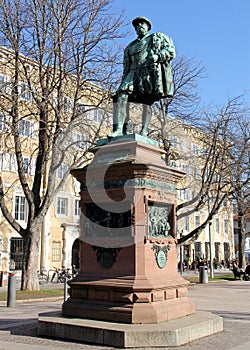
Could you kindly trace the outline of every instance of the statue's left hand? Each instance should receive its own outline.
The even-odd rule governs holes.
[[[153,50],[150,50],[149,59],[151,63],[155,63],[158,62],[159,58],[159,54],[158,56]]]
[[[153,63],[156,63],[158,61],[159,57],[157,54],[152,54],[151,58]]]

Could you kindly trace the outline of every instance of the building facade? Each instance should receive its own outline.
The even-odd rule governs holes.
[[[40,268],[48,271],[54,268],[78,266],[80,208],[79,203],[79,184],[68,174],[71,168],[88,162],[91,157],[88,151],[89,147],[94,144],[94,140],[101,137],[101,132],[107,132],[110,119],[102,102],[107,99],[106,92],[98,86],[90,83],[81,86],[82,91],[76,92],[74,76],[65,76],[59,87],[57,83],[53,82],[48,69],[47,81],[50,88],[44,109],[44,92],[39,84],[39,68],[37,63],[23,56],[16,61],[12,51],[0,46],[0,161],[1,195],[8,210],[17,226],[25,228],[29,219],[28,214],[30,209],[23,187],[34,188],[37,169],[37,160],[40,150],[39,138],[43,129],[49,151],[45,154],[46,158],[42,168],[40,197],[41,201],[46,196],[46,192],[51,182],[55,182],[55,191],[50,194],[53,199],[44,217],[41,229],[41,240],[39,250]],[[23,262],[24,243],[22,236],[7,222],[0,209],[0,271],[20,270]],[[18,166],[17,157],[21,157],[21,161]],[[56,71],[53,76],[58,79]],[[45,116],[40,113],[47,112]],[[20,148],[16,147],[17,141]]]
[[[245,215],[245,220],[246,224],[245,229],[246,236],[245,247],[245,255],[246,263],[250,263],[250,215],[249,213]],[[234,231],[235,249],[235,253],[237,259],[239,255],[239,240],[238,223],[238,219],[237,214],[234,218]]]
[[[207,176],[214,176],[214,181],[210,184],[211,192],[207,197],[205,202],[198,211],[195,210],[197,202],[201,200],[203,192],[202,188],[205,177],[204,169],[209,167],[207,156],[206,141],[209,137],[200,130],[170,118],[168,122],[170,146],[172,150],[173,158],[170,162],[170,166],[183,171],[185,175],[183,181],[178,185],[177,198],[179,204],[186,203],[190,203],[177,212],[177,235],[179,238],[184,237],[201,225],[207,218],[213,205],[213,191],[215,196],[217,190],[216,179],[216,172]],[[179,259],[183,259],[186,263],[196,261],[200,259],[204,260],[209,263],[210,259],[210,247],[212,251],[211,256],[215,267],[220,266],[222,262],[231,261],[235,256],[234,244],[233,213],[233,205],[227,198],[206,225],[196,237],[182,244],[179,251]]]
[[[80,208],[79,203],[80,199],[79,194],[80,186],[70,174],[55,195],[51,204],[43,220],[40,249],[40,268],[48,271],[55,268],[79,266]],[[5,197],[14,219],[24,227],[27,222],[28,205],[18,178],[18,170],[14,148],[14,140],[11,134],[11,117],[7,112],[3,102],[4,96],[10,94],[12,77],[11,66],[6,63],[6,58],[11,54],[3,48],[0,55],[0,164],[1,176],[3,180]],[[169,132],[169,138],[172,149],[177,156],[171,160],[170,166],[183,170],[184,182],[178,186],[177,195],[178,203],[192,200],[196,195],[197,188],[201,181],[201,172],[202,164],[199,155],[202,145],[197,140],[197,130],[193,128],[186,128],[184,124],[177,123]],[[227,201],[204,229],[194,242],[182,245],[184,259],[193,261],[200,258],[208,260],[209,256],[209,247],[212,246],[212,254],[215,261],[230,260],[234,257],[233,215],[231,204]],[[25,79],[19,81],[18,92],[18,98],[25,115],[18,120],[18,132],[22,140],[23,165],[26,178],[28,183],[32,184],[34,180],[37,151],[37,139],[39,124],[35,118],[29,117],[28,108],[32,111],[33,99],[31,88]],[[87,157],[86,150],[94,143],[93,132],[96,138],[106,135],[111,123],[109,116],[107,122],[103,123],[105,117],[101,109],[85,97],[77,100],[77,106],[79,113],[84,113],[85,126],[83,130],[74,129],[69,138],[74,144],[70,157],[77,153]],[[22,266],[23,248],[23,239],[7,222],[0,211],[0,271],[20,270]],[[178,220],[178,230],[177,235],[184,236],[202,223],[209,211],[209,202],[201,210],[185,216]],[[75,106],[68,87],[61,99],[65,119],[69,118]],[[53,174],[58,185],[69,169],[67,162],[62,161]],[[88,94],[96,96],[102,91],[90,85]],[[45,168],[43,176],[43,190],[46,191],[47,182],[49,179]],[[54,101],[50,101],[52,108]],[[32,62],[26,63],[32,66]],[[55,98],[57,104],[57,96]]]

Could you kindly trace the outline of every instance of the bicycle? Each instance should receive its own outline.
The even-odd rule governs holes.
[[[46,269],[43,268],[37,271],[38,279],[40,284],[47,283],[48,281],[48,279],[49,277]]]
[[[55,267],[54,266],[54,271],[51,280],[51,284],[54,280],[56,276],[56,283],[63,283],[67,280],[71,279],[72,277],[72,276],[69,272],[70,269],[68,267],[67,269],[65,268],[59,269]]]
[[[78,275],[79,271],[78,267],[77,269],[75,265],[73,265],[72,268],[72,278],[74,278]]]
[[[58,268],[54,267],[54,271],[50,282],[52,283],[54,280],[56,276],[56,283],[59,283],[59,279],[60,271]]]
[[[70,268],[63,268],[59,274],[58,279],[59,277],[59,282],[63,283],[67,280],[71,279],[72,277],[72,276],[69,272]]]

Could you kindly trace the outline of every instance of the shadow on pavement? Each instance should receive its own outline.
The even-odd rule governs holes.
[[[37,318],[33,318],[15,319],[8,318],[4,319],[0,319],[0,334],[1,336],[1,331],[9,331],[12,335],[33,336],[37,336]]]

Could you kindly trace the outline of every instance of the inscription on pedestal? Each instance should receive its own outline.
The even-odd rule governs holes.
[[[159,268],[161,269],[165,267],[167,263],[168,257],[168,252],[170,249],[170,245],[164,246],[162,247],[155,244],[154,244],[152,248],[155,252],[156,261]]]
[[[142,187],[160,190],[161,191],[165,191],[169,193],[176,193],[176,189],[174,185],[152,179],[142,178],[138,178],[134,177],[136,178],[128,178],[116,180],[105,181],[98,182],[100,181],[91,181],[93,182],[87,184],[85,183],[81,183],[81,189],[82,191],[103,189],[103,187],[106,189],[118,188],[129,187]]]

